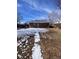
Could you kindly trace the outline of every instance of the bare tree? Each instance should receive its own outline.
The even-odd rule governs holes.
[[[17,23],[20,24],[22,19],[22,16],[18,15],[17,18]]]
[[[50,13],[49,12],[48,16],[50,23],[55,24],[53,23],[60,22],[61,15],[54,11]]]

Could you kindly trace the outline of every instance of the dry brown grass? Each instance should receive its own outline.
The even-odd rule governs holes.
[[[44,33],[39,34],[41,35],[41,47],[43,51],[42,54],[43,52],[43,58],[46,59],[61,59],[61,30],[58,28],[50,28],[49,31],[50,32]]]

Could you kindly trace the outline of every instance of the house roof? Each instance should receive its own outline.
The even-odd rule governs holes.
[[[50,23],[50,21],[48,20],[32,20],[32,21],[28,23]]]

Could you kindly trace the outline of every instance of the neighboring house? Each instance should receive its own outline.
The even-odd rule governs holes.
[[[48,28],[49,26],[49,21],[47,20],[34,20],[30,22],[29,23],[29,27],[40,28]]]
[[[48,20],[33,20],[28,23],[27,22],[23,24],[17,24],[17,29],[26,28],[53,28],[57,26],[60,28],[61,24],[60,26],[60,23],[56,23],[54,24]]]

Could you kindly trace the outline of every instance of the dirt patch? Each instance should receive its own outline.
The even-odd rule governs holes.
[[[32,59],[32,49],[34,45],[34,37],[30,36],[27,38],[28,37],[24,38],[20,38],[16,40],[19,40],[16,42],[19,42],[19,45],[17,47],[17,59]]]

